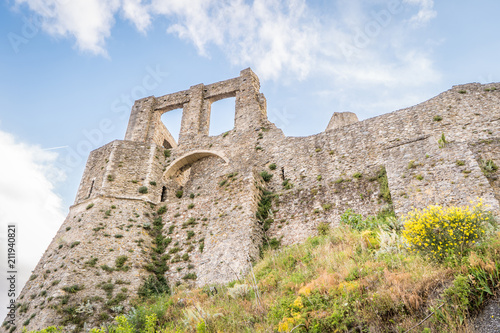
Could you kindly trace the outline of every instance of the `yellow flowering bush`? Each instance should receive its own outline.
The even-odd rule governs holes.
[[[403,217],[404,225],[403,236],[410,246],[412,251],[416,251],[430,256],[439,260],[444,258],[448,255],[456,255],[461,257],[469,248],[483,237],[488,223],[492,217],[490,213],[485,210],[481,200],[474,206],[454,207],[430,206],[422,210],[414,210]]]

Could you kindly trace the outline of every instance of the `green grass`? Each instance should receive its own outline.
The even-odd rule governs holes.
[[[142,297],[131,301],[133,309],[118,318],[108,330],[94,330],[94,332],[288,332],[359,332],[405,332],[430,315],[414,332],[465,332],[468,320],[498,289],[500,278],[500,234],[493,229],[489,230],[487,240],[474,246],[468,254],[460,259],[452,256],[438,262],[406,250],[401,234],[402,224],[390,212],[366,218],[349,210],[343,215],[341,224],[333,229],[324,224],[319,226],[318,236],[307,239],[304,243],[267,251],[248,276],[224,285],[217,285],[217,294],[208,286],[201,288],[188,287],[197,277],[194,272],[186,272],[181,284],[160,295],[154,290],[165,287],[165,281],[156,281],[157,276],[151,275],[141,289]]]

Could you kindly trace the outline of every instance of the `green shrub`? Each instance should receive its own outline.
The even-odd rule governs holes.
[[[88,266],[93,267],[95,266],[98,260],[98,258],[91,258],[91,259],[85,262],[84,264]]]
[[[364,219],[362,215],[355,213],[350,209],[348,209],[340,216],[340,223],[346,225],[350,226],[352,229],[360,231],[367,230],[378,230],[379,227],[382,227],[386,229],[395,229],[394,222],[394,212],[391,210],[383,211],[376,216],[370,216]]]
[[[138,192],[142,194],[144,194],[148,193],[148,188],[145,186],[141,186],[140,188],[139,186]]]
[[[261,199],[258,205],[258,210],[257,208],[256,216],[259,221],[265,221],[267,218],[271,209],[272,205],[272,200],[274,196],[273,193],[265,190],[262,190]]]
[[[115,179],[113,175],[107,175],[107,180],[109,181],[113,181]]]
[[[102,269],[107,272],[113,272],[114,270],[113,268],[105,264],[100,266],[101,268]]]
[[[84,285],[79,285],[75,284],[75,285],[63,287],[62,290],[69,293],[75,293],[79,291],[84,289]]]
[[[447,141],[444,133],[443,132],[439,140],[438,141],[439,148],[444,148],[448,143],[448,141]]]
[[[318,226],[317,225],[317,230],[319,235],[325,235],[329,233],[330,227],[329,223],[324,222],[320,222]]]
[[[480,166],[484,174],[486,175],[490,173],[493,173],[498,170],[498,166],[495,164],[493,160],[489,159],[490,160],[481,160],[480,162]]]
[[[94,205],[94,203],[91,203],[87,205],[86,208],[87,210],[91,209]]]
[[[275,170],[277,167],[275,163],[273,163],[269,165],[269,169],[271,170]]]
[[[193,226],[199,224],[195,221],[197,220],[193,217],[189,218],[183,225],[182,224],[183,228],[190,226]]]
[[[70,244],[70,248],[72,248],[80,244],[80,241],[75,241]]]
[[[194,203],[190,203],[187,207],[189,209],[193,209],[195,205]]]
[[[154,181],[150,181],[149,184],[153,186],[156,186],[158,184]]]
[[[362,216],[362,215],[354,213],[351,209],[347,209],[341,216],[340,221],[340,223],[347,225],[356,230],[363,230],[368,229],[367,223],[365,221]]]
[[[183,195],[183,190],[179,190],[177,191],[176,192],[176,196],[177,198],[181,198]]]
[[[387,174],[386,170],[384,166],[382,166],[379,170],[377,174],[377,182],[378,180],[380,190],[379,197],[385,200],[388,204],[392,204],[392,200],[391,195],[389,188]]]
[[[191,279],[193,280],[197,279],[197,275],[194,273],[189,273],[185,275],[181,278],[185,280]]]
[[[318,175],[317,178],[318,181],[321,181],[322,179],[322,175]]]
[[[115,259],[115,266],[118,268],[123,268],[124,264],[128,259],[128,257],[124,255],[120,256]]]
[[[268,171],[263,171],[259,173],[261,174],[260,175],[265,182],[269,182],[273,176],[273,175],[267,172]]]
[[[430,206],[422,210],[415,210],[409,213],[404,217],[405,225],[403,236],[407,241],[412,251],[416,251],[438,260],[442,260],[449,255],[455,255],[461,257],[476,243],[482,239],[489,223],[493,221],[491,214],[485,211],[482,202],[472,207],[467,206],[463,207],[452,207],[444,208],[440,206]]]
[[[362,173],[358,172],[357,171],[354,175],[353,173],[353,178],[358,179],[362,177]]]
[[[167,210],[167,206],[165,205],[163,206],[162,206],[157,210],[157,214],[160,215],[164,214]]]
[[[170,289],[167,281],[165,277],[163,276],[150,275],[143,283],[138,290],[138,295],[142,297],[150,297],[154,295],[166,294],[170,293]]]
[[[274,250],[278,249],[281,245],[281,241],[279,239],[275,238],[271,238],[271,239],[264,243],[264,250],[268,249]]]
[[[441,121],[443,118],[439,115],[437,115],[433,117],[433,120],[437,122]]]
[[[195,232],[191,230],[190,230],[188,231],[187,232],[187,240],[191,239],[195,234]]]
[[[282,186],[287,190],[293,188],[294,185],[288,180],[290,179],[286,179],[282,182]]]
[[[167,148],[164,152],[164,154],[165,158],[169,158],[171,155],[171,151],[168,149]]]

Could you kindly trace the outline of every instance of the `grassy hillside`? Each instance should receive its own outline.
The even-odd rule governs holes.
[[[447,211],[439,207],[407,216],[406,225],[389,214],[365,219],[349,210],[345,213],[338,228],[331,229],[326,225],[319,225],[318,236],[308,239],[305,243],[266,252],[247,277],[222,286],[208,286],[201,289],[190,289],[182,285],[172,288],[171,294],[136,299],[134,307],[128,314],[117,316],[113,325],[92,332],[345,332],[467,332],[471,329],[469,320],[488,297],[492,296],[500,281],[500,237],[491,216],[477,206],[466,211],[458,209]],[[59,332],[55,327],[41,332]]]

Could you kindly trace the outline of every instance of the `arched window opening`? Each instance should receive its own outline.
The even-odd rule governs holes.
[[[216,136],[231,130],[234,128],[235,111],[235,107],[236,97],[230,97],[228,98],[222,99],[211,104],[210,121],[209,136]]]

